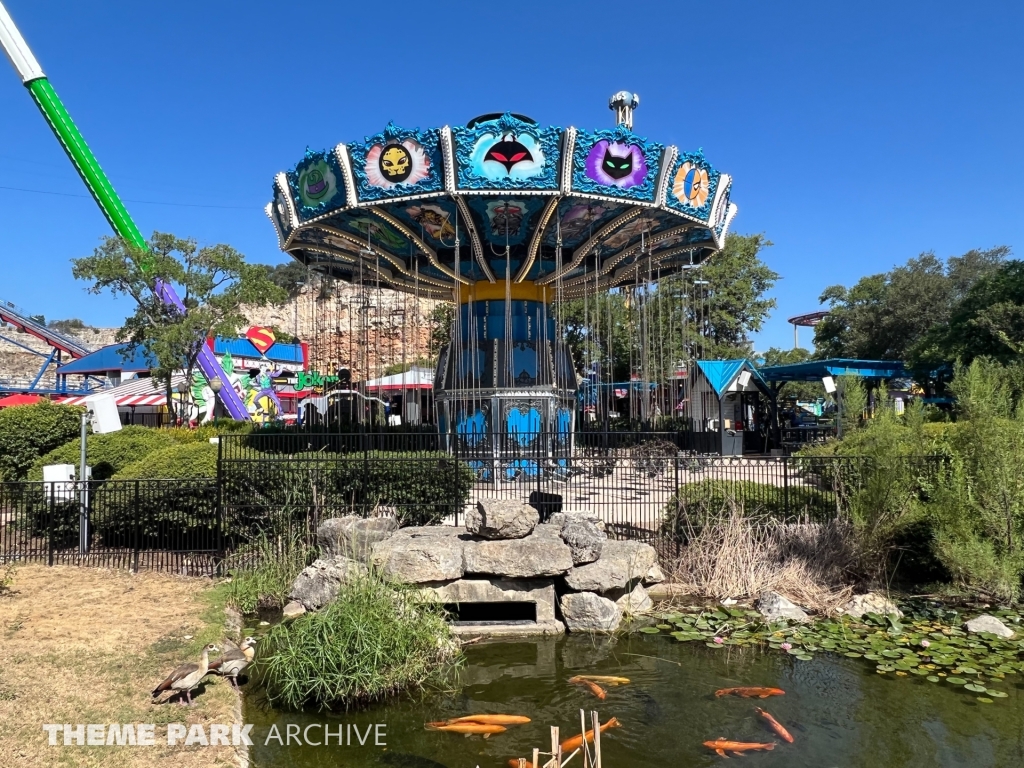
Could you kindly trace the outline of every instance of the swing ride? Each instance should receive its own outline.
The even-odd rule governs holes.
[[[486,114],[460,126],[421,130],[389,125],[366,140],[306,153],[293,170],[277,174],[266,212],[278,232],[280,248],[327,280],[352,282],[360,295],[391,288],[412,297],[420,319],[420,300],[441,300],[455,304],[449,345],[440,354],[433,388],[438,428],[449,450],[492,451],[496,457],[532,446],[548,453],[570,443],[576,426],[580,359],[574,362],[565,338],[564,306],[573,299],[594,304],[591,346],[603,350],[597,298],[611,291],[631,291],[637,306],[656,294],[658,281],[698,266],[723,246],[736,206],[729,201],[731,177],[712,168],[701,151],[687,152],[640,137],[631,130],[637,95],[621,91],[609,100],[618,124],[607,130],[546,127],[518,113]],[[313,341],[314,365],[330,374],[366,366],[352,356],[366,353],[372,342],[354,351]],[[594,383],[612,382],[612,365],[602,370],[599,353],[584,361]],[[636,367],[646,401],[655,368],[642,358]],[[342,319],[328,317],[319,327],[337,330]],[[426,349],[403,350],[403,358],[418,359]],[[337,303],[326,302],[322,312],[337,312]]]

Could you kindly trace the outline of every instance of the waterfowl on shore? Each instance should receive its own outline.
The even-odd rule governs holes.
[[[240,646],[228,648],[222,656],[209,663],[209,672],[229,678],[234,688],[238,688],[237,677],[253,660],[256,639],[248,635]]]
[[[195,664],[191,662],[180,665],[169,674],[166,679],[157,686],[152,692],[152,696],[156,699],[163,691],[171,691],[179,695],[179,703],[186,703],[180,698],[183,694],[188,705],[192,705],[191,690],[196,687],[209,670],[209,654],[219,650],[215,644],[208,644],[203,650],[200,662]]]

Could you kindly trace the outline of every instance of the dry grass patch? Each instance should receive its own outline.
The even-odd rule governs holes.
[[[0,596],[0,766],[101,766],[113,768],[146,768],[163,765],[184,768],[236,765],[235,754],[230,747],[167,747],[163,723],[232,723],[236,696],[226,681],[209,677],[193,708],[151,704],[150,692],[177,663],[198,660],[203,644],[224,641],[223,589],[213,587],[209,581],[158,574],[59,566],[26,565],[18,568],[10,589]],[[48,746],[43,723],[156,723],[157,747]]]
[[[827,614],[832,613],[851,598],[850,572],[856,556],[851,549],[852,534],[847,523],[838,521],[828,523],[795,525],[746,518],[740,509],[733,508],[699,528],[690,531],[686,545],[670,568],[672,580],[682,587],[681,593],[719,600],[726,598],[754,598],[768,591],[776,591],[807,608]]]

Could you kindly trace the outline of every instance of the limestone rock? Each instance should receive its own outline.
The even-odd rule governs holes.
[[[637,583],[633,590],[618,598],[615,602],[618,607],[622,610],[624,614],[633,615],[647,612],[651,610],[653,606],[653,602],[647,592],[641,584]]]
[[[580,520],[592,522],[600,531],[605,532],[605,525],[603,520],[598,516],[590,513],[582,512],[559,512],[551,515],[545,524],[553,526],[558,529],[564,527],[565,523],[571,520]]]
[[[631,588],[634,583],[642,581],[656,562],[656,551],[649,545],[633,541],[606,540],[603,544],[600,558],[595,562],[573,568],[566,576],[566,583],[570,589],[578,591],[608,592],[613,590]]]
[[[622,620],[622,609],[613,601],[590,592],[563,594],[560,603],[562,615],[570,632],[613,632],[617,630]]]
[[[306,613],[306,609],[300,602],[293,600],[286,604],[283,609],[282,616],[284,621],[291,621]]]
[[[643,585],[646,586],[662,583],[666,581],[666,577],[659,565],[656,562],[648,571],[643,580]]]
[[[500,603],[535,603],[535,622],[539,624],[553,624],[557,622],[555,611],[556,594],[553,579],[517,580],[474,578],[466,578],[439,585],[424,586],[422,592],[445,604]]]
[[[464,549],[465,573],[502,576],[513,578],[531,578],[561,575],[573,567],[572,555],[568,546],[559,539],[537,536],[531,536],[523,539],[467,542]]]
[[[766,592],[756,602],[755,607],[768,622],[779,622],[785,620],[794,621],[803,623],[809,620],[808,614],[797,605],[778,593],[774,592]]]
[[[495,540],[519,539],[529,535],[539,523],[539,515],[536,509],[522,501],[510,499],[489,499],[478,501],[476,509],[470,510],[466,515],[465,526],[468,531],[483,538]]]
[[[325,520],[317,529],[317,542],[322,556],[326,558],[345,557],[367,563],[373,544],[389,537],[398,529],[398,522],[395,518],[381,517],[365,518],[352,515]]]
[[[464,572],[464,532],[460,529],[448,526],[426,526],[400,529],[395,535],[372,545],[370,562],[386,576],[405,583],[416,584],[427,582],[446,581],[461,578]]]
[[[562,527],[560,533],[562,540],[569,546],[573,564],[577,566],[593,562],[599,559],[606,536],[591,520],[573,518],[566,521]]]
[[[990,615],[984,614],[970,620],[965,623],[965,627],[969,632],[976,633],[980,633],[984,632],[991,633],[1004,638],[1009,638],[1014,635],[1014,631],[1008,627],[999,619]]]
[[[336,598],[342,584],[367,573],[366,567],[361,563],[345,558],[330,558],[316,560],[298,575],[292,585],[289,594],[289,599],[300,603],[308,610],[318,610]]]
[[[843,608],[841,613],[855,618],[860,618],[866,613],[875,613],[880,615],[895,614],[898,618],[902,618],[903,614],[896,605],[883,596],[876,593],[868,593],[863,595],[858,595],[851,599]]]

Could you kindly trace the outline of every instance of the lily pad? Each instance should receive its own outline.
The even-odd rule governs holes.
[[[984,696],[980,696],[975,698],[978,702],[986,704],[990,704],[994,703],[992,699]]]
[[[935,683],[941,682],[939,681],[942,679],[934,675],[930,675],[925,678],[930,682]]]
[[[963,687],[967,690],[978,693],[985,693],[986,691],[984,686],[973,683],[968,683]]]
[[[966,679],[958,677],[947,677],[946,680],[950,683],[956,685],[965,685],[969,682]]]
[[[1007,693],[1002,691],[991,689],[986,689],[985,693],[989,696],[997,698],[1005,698],[1009,695]]]
[[[642,627],[638,630],[642,633],[649,634],[659,634],[661,630],[659,627],[654,627],[648,626],[646,627]],[[670,628],[666,626],[665,629]]]

